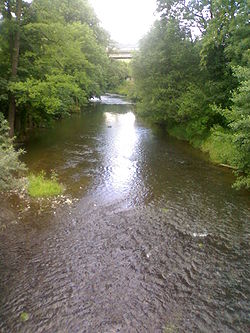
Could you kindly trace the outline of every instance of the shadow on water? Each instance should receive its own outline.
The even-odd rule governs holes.
[[[0,332],[215,332],[247,332],[249,325],[248,311],[249,307],[249,199],[247,193],[234,191],[231,187],[233,179],[231,172],[213,165],[198,151],[186,144],[153,130],[134,116],[133,105],[126,104],[116,96],[105,96],[102,101],[91,106],[87,112],[56,123],[53,128],[35,132],[27,143],[25,161],[32,172],[55,170],[66,187],[66,195],[53,201],[31,202],[13,196],[2,198],[0,220]],[[21,321],[21,313],[29,313],[28,321]]]

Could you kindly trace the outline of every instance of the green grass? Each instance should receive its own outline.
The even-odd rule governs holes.
[[[34,174],[29,175],[28,180],[28,194],[33,197],[39,198],[40,197],[49,197],[56,196],[62,193],[64,189],[62,184],[59,183],[54,175],[49,179],[45,178],[45,174],[43,172],[35,176]]]
[[[235,166],[235,158],[238,157],[238,152],[232,141],[232,135],[221,129],[217,129],[217,130],[212,131],[211,135],[206,140],[201,147],[203,152],[208,152],[210,157],[211,161],[220,164],[225,164],[229,165],[233,167]]]

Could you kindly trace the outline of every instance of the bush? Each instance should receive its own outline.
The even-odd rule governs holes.
[[[130,80],[126,80],[128,81],[124,81],[118,88],[117,86],[116,92],[121,95],[123,95],[127,97],[131,100],[133,101],[137,101],[138,99],[138,95],[136,89],[136,85],[135,87],[134,81]]]
[[[9,136],[9,131],[8,122],[4,118],[3,114],[0,112],[0,190],[6,190],[17,189],[21,187],[22,183],[20,176],[27,170],[24,163],[20,162],[19,157],[25,152],[20,149],[16,151],[13,145],[13,140]]]

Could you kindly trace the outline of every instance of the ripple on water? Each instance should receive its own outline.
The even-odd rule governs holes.
[[[16,223],[8,223],[6,228],[0,229],[0,333],[15,332],[163,332],[164,327],[170,332],[248,332],[249,322],[249,212],[246,198],[230,189],[231,176],[204,161],[196,152],[186,145],[161,136],[138,122],[123,107],[114,115],[114,108],[109,105],[101,105],[97,111],[64,121],[47,136],[44,144],[39,147],[43,163],[53,168],[55,162],[59,176],[67,186],[67,196],[73,193],[81,199],[70,204],[46,206],[38,215],[37,204],[32,205]],[[0,220],[14,221],[19,208],[25,208],[22,199],[17,209],[15,200],[2,201]],[[29,320],[22,322],[19,315],[24,312],[29,313]],[[36,156],[30,147],[29,156]]]

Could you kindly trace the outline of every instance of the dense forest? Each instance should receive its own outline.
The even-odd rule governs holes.
[[[204,151],[209,152],[211,159],[218,163],[228,165],[236,169],[237,179],[235,187],[250,187],[250,49],[249,4],[247,0],[234,1],[230,0],[157,0],[159,18],[141,43],[140,49],[133,62],[133,72],[138,100],[138,112],[152,121],[167,128],[169,133],[181,139],[187,140]]]
[[[101,28],[98,20],[87,0],[34,0],[30,2],[19,0],[1,1],[0,40],[0,99],[1,105],[0,110],[9,121],[10,129],[10,135],[23,135],[28,128],[44,125],[52,119],[59,118],[79,110],[88,103],[89,97],[98,96],[121,82],[125,75],[123,66],[110,60],[107,52],[112,44],[108,33]]]

